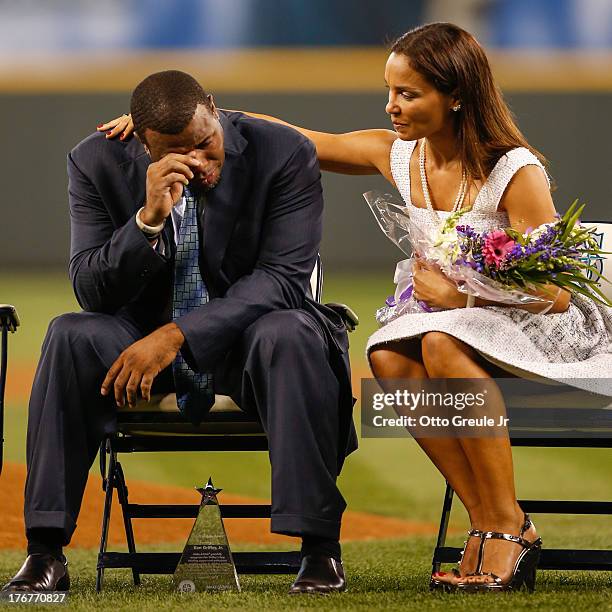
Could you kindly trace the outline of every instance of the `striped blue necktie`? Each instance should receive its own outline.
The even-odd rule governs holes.
[[[209,296],[199,269],[199,242],[197,218],[198,214],[197,199],[188,189],[184,189],[185,203],[184,215],[179,228],[176,248],[172,319],[174,320],[208,302]],[[181,412],[194,424],[199,424],[214,402],[213,378],[211,373],[199,373],[192,370],[187,364],[179,352],[173,363],[173,372],[178,406]]]

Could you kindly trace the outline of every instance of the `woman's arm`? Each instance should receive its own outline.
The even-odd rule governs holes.
[[[556,212],[545,175],[540,167],[535,165],[529,165],[519,169],[511,180],[499,205],[506,210],[512,228],[523,233],[529,228],[535,228],[542,224],[554,222]],[[547,312],[556,313],[564,312],[569,306],[571,296],[570,292],[551,284],[545,286],[539,291],[532,293],[545,299],[554,300],[553,307]],[[532,312],[540,312],[542,308],[541,304],[525,305],[523,308]],[[486,305],[478,302],[485,302],[476,298],[476,305]]]
[[[390,167],[390,153],[391,147],[397,136],[393,131],[381,129],[366,130],[337,134],[315,131],[293,125],[280,119],[267,115],[245,112],[249,116],[283,124],[297,130],[311,140],[315,145],[321,169],[338,173],[358,175],[376,174],[380,173],[393,183]],[[133,125],[130,115],[123,115],[99,126],[97,131],[108,131],[107,138],[113,138],[120,134],[121,139],[127,138],[133,131]],[[231,112],[244,112],[242,111],[227,111]]]
[[[321,169],[338,173],[357,175],[380,174],[391,180],[390,163],[390,152],[392,144],[397,137],[394,131],[379,129],[373,129],[337,134],[315,131],[297,126],[272,116],[254,113],[244,112],[249,116],[283,124],[293,128],[309,138],[315,145]]]

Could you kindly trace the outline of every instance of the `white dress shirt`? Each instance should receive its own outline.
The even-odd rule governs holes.
[[[185,197],[183,196],[180,201],[172,209],[170,216],[172,220],[174,233],[175,244],[178,244],[178,238],[180,226],[183,218],[186,204]],[[151,243],[152,248],[157,250],[161,255],[165,255],[165,248],[163,240],[158,239]]]

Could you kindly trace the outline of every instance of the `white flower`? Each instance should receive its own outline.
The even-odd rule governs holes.
[[[427,258],[433,260],[443,267],[450,265],[459,257],[460,253],[459,239],[455,227],[444,232],[439,232],[432,246],[427,253]]]
[[[535,240],[545,233],[550,226],[554,225],[554,223],[545,223],[538,226],[530,232],[526,232],[523,237],[529,237],[534,240]]]

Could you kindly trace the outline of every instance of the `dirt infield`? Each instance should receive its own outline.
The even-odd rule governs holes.
[[[23,464],[8,463],[4,467],[0,480],[1,519],[0,524],[0,549],[23,549],[25,545],[23,518],[23,489],[26,471]],[[413,522],[371,514],[347,511],[343,517],[342,541],[378,539],[387,539],[406,536],[435,534],[437,529],[435,524]],[[100,477],[90,475],[77,528],[72,543],[75,547],[98,547],[102,512],[103,496]],[[136,541],[141,544],[151,544],[169,542],[185,542],[193,519],[134,520]],[[192,504],[199,502],[199,495],[196,491],[181,487],[160,485],[138,481],[128,481],[130,502],[167,504],[174,503]],[[295,542],[295,539],[270,533],[268,519],[229,519],[225,522],[230,542],[235,543],[260,543]],[[112,545],[126,545],[119,505],[114,505],[109,540]],[[243,497],[222,492],[219,497],[222,503],[260,503],[265,500]]]
[[[36,366],[37,365],[30,363],[9,363],[8,367],[5,394],[5,401],[7,402],[28,401]]]

